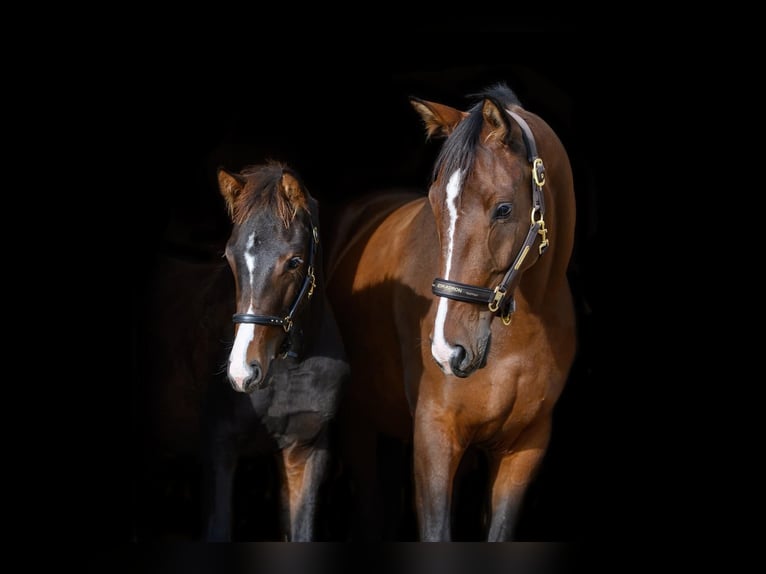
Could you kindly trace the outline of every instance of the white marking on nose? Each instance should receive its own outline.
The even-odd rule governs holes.
[[[240,390],[244,390],[244,382],[251,376],[252,372],[247,360],[247,350],[254,337],[254,331],[255,325],[251,323],[240,323],[237,332],[233,346],[229,358],[228,373],[230,378],[237,386]],[[251,304],[246,313],[254,314],[254,309]]]
[[[449,216],[449,224],[447,234],[447,251],[443,278],[449,280],[454,247],[454,235],[458,216],[457,205],[457,198],[461,190],[462,182],[462,170],[456,170],[449,179],[446,188],[446,204]],[[449,365],[449,359],[452,353],[452,348],[446,340],[444,334],[444,327],[449,299],[440,296],[437,310],[431,351],[433,356],[445,374],[451,374],[451,369]]]

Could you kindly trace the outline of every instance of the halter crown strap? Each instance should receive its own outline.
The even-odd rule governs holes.
[[[545,183],[545,169],[541,158],[538,157],[534,136],[527,122],[517,113],[510,110],[505,110],[517,123],[520,126],[527,151],[527,158],[532,167],[532,184],[533,210],[538,210],[541,220],[543,219],[545,208],[542,187]]]
[[[507,291],[520,271],[521,266],[537,237],[542,236],[538,251],[541,256],[548,247],[547,231],[544,221],[545,204],[542,187],[545,183],[545,170],[542,159],[538,157],[534,136],[527,122],[518,114],[510,110],[505,110],[520,126],[527,153],[527,159],[531,165],[532,177],[532,205],[530,229],[513,263],[499,284],[493,289],[468,285],[440,278],[435,279],[432,284],[432,292],[436,295],[464,302],[486,304],[493,313],[499,312],[507,325],[510,321],[510,315],[515,309],[515,300]]]

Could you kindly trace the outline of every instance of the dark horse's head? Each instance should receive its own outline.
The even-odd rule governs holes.
[[[295,315],[311,296],[314,285],[314,254],[318,237],[311,215],[314,202],[296,173],[284,164],[270,161],[266,164],[246,168],[239,173],[232,173],[222,168],[218,169],[218,183],[233,223],[225,254],[236,281],[235,338],[228,362],[228,377],[235,390],[249,393],[265,384],[272,361],[286,351]]]
[[[501,83],[480,94],[475,105],[465,112],[442,104],[411,98],[411,103],[424,121],[428,137],[446,137],[435,164],[428,198],[434,215],[440,247],[439,277],[434,280],[433,291],[439,297],[435,320],[431,334],[431,350],[433,357],[445,374],[466,377],[486,364],[491,338],[491,322],[497,315],[508,323],[515,308],[514,293],[522,273],[537,260],[547,244],[542,216],[542,186],[545,177],[541,162],[535,167],[534,138],[524,117],[531,117],[521,107],[514,93]]]

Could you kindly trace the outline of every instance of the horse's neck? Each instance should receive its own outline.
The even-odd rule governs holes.
[[[534,312],[539,312],[549,307],[557,301],[570,295],[569,284],[566,272],[558,267],[559,261],[544,261],[549,254],[547,251],[533,266],[525,271],[521,278],[515,295],[517,306],[525,307]]]

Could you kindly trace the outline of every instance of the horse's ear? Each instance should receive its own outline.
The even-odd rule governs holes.
[[[493,139],[503,143],[509,141],[513,129],[504,110],[498,107],[494,101],[490,99],[485,99],[482,108],[482,115],[484,119],[486,133],[482,134],[482,140],[488,141]]]
[[[293,212],[300,208],[308,210],[308,205],[306,195],[303,190],[301,185],[294,175],[288,172],[284,172],[282,176],[281,183],[282,188],[286,197],[293,208]]]
[[[427,101],[414,97],[410,97],[410,102],[413,107],[421,117],[425,124],[427,137],[447,137],[455,128],[468,114],[459,110],[446,105]]]
[[[520,127],[516,122],[511,120],[503,107],[491,99],[487,98],[484,103],[481,109],[481,113],[484,120],[484,125],[482,128],[482,140],[486,142],[494,140],[509,146],[523,145],[523,135]]]
[[[217,173],[219,188],[219,190],[225,201],[229,214],[233,214],[234,202],[237,196],[243,189],[245,185],[245,181],[238,175],[230,172],[223,168],[219,168]]]

